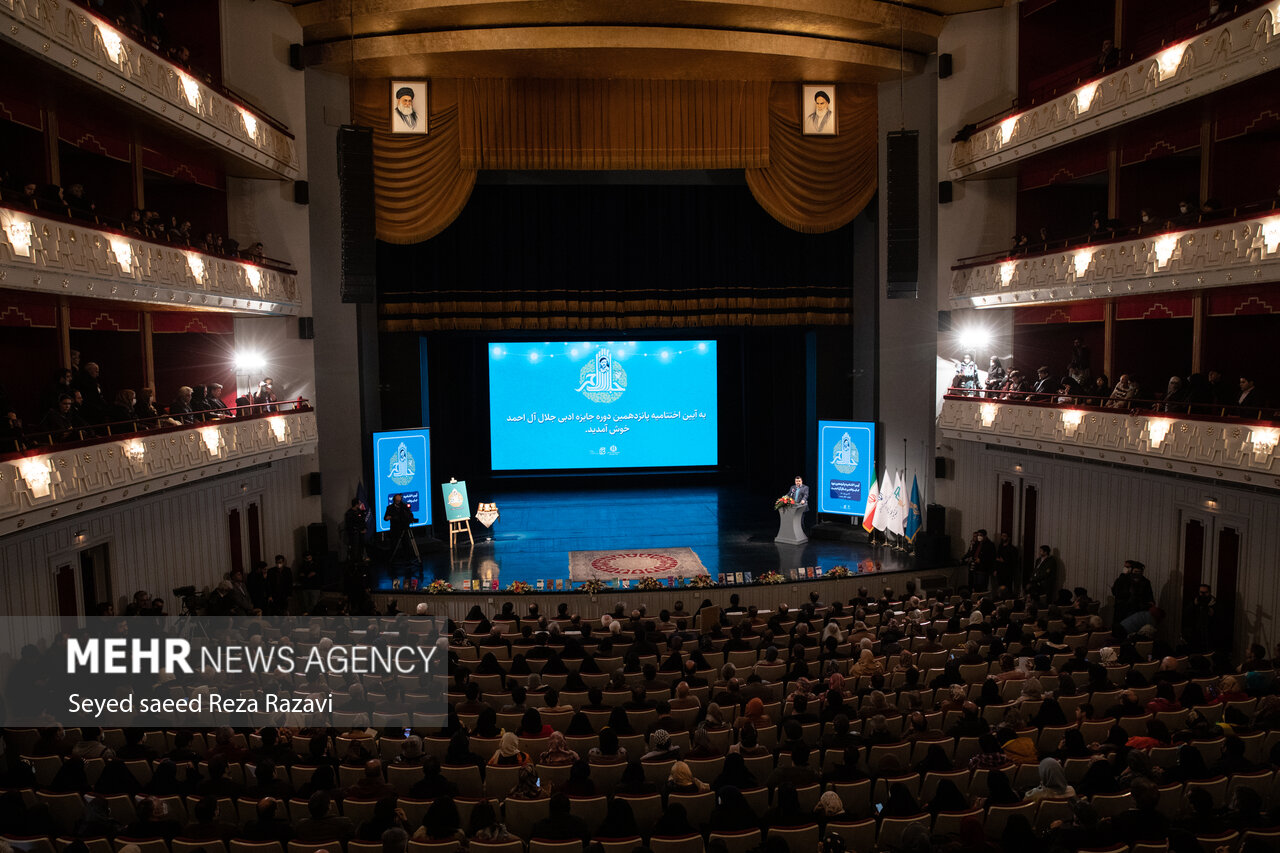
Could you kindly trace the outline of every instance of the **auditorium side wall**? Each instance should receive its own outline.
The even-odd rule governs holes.
[[[1183,531],[1188,521],[1200,521],[1205,531],[1203,581],[1220,591],[1217,542],[1223,529],[1238,531],[1240,546],[1235,604],[1235,655],[1239,655],[1251,642],[1262,642],[1270,651],[1280,639],[1276,616],[1280,608],[1280,575],[1275,571],[1280,545],[1280,496],[1193,479],[1162,476],[1134,469],[1007,451],[975,443],[944,439],[939,454],[954,461],[954,475],[937,482],[937,500],[948,508],[948,529],[956,556],[963,551],[973,530],[985,527],[994,538],[998,532],[1000,483],[1005,480],[1038,489],[1037,542],[1014,542],[1024,549],[1049,544],[1062,563],[1064,586],[1082,586],[1104,601],[1104,617],[1109,613],[1109,590],[1127,558],[1144,562],[1159,604],[1167,613],[1164,634],[1175,639],[1180,627],[1183,596]]]
[[[119,614],[136,590],[165,598],[168,612],[176,615],[181,609],[171,590],[191,584],[201,588],[218,583],[231,566],[228,514],[237,508],[243,520],[251,502],[260,506],[263,560],[282,552],[293,563],[305,549],[306,524],[319,515],[319,498],[306,496],[306,474],[315,468],[314,456],[291,457],[258,468],[166,490],[153,496],[78,515],[0,539],[0,617],[38,617],[41,635],[48,636],[60,629],[56,576],[61,566],[72,566],[80,600],[80,552],[108,545],[111,599]],[[0,650],[7,648],[28,625],[13,619],[0,618]]]

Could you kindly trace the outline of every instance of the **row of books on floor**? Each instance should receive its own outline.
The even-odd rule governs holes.
[[[532,591],[540,592],[581,590],[583,583],[561,578],[550,579],[537,579],[532,586]],[[721,586],[754,584],[759,579],[753,572],[718,572],[716,584]],[[825,575],[822,566],[795,567],[780,573],[784,580],[794,581],[821,578]],[[495,579],[463,579],[459,591],[500,591],[499,581]],[[669,576],[654,579],[667,588],[676,589],[698,587],[692,578]],[[392,590],[418,591],[427,588],[418,577],[392,579]],[[627,590],[640,587],[640,579],[619,578],[601,581],[606,589]]]

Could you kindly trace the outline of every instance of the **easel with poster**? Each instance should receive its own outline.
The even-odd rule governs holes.
[[[450,482],[441,484],[444,499],[446,516],[449,523],[449,538],[450,550],[454,549],[456,543],[465,532],[470,545],[474,546],[474,539],[471,532],[469,521],[471,514],[465,481],[460,481],[451,478]]]

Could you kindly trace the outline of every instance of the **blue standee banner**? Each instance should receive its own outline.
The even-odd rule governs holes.
[[[416,429],[373,433],[375,500],[373,508],[377,532],[389,530],[389,523],[383,519],[385,509],[395,494],[401,494],[417,519],[413,526],[423,526],[431,523],[429,429]]]
[[[495,342],[489,344],[489,374],[491,458],[493,470],[587,469],[714,466],[718,463],[717,384],[717,349],[715,340],[649,341]]]
[[[868,422],[820,421],[817,496],[817,512],[822,513],[860,516],[865,514],[871,482],[875,472],[875,423]]]

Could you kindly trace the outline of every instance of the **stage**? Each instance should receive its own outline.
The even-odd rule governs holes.
[[[812,511],[805,521],[811,537],[806,545],[775,545],[779,514],[771,507],[775,497],[722,486],[693,486],[681,488],[513,490],[471,495],[472,501],[496,502],[500,517],[491,529],[471,518],[474,547],[465,541],[451,553],[446,542],[428,541],[420,530],[421,567],[403,546],[392,562],[389,542],[376,542],[371,550],[373,588],[377,593],[402,592],[411,594],[437,579],[448,580],[455,591],[465,591],[464,581],[470,581],[473,591],[490,591],[495,579],[501,591],[514,581],[570,584],[570,552],[609,551],[648,553],[648,549],[691,549],[713,580],[725,573],[750,573],[757,577],[771,570],[787,573],[795,567],[847,565],[852,571],[865,558],[880,562],[885,572],[913,571],[917,568],[912,555],[886,547],[868,545],[865,533],[843,517],[825,516],[820,527]]]

